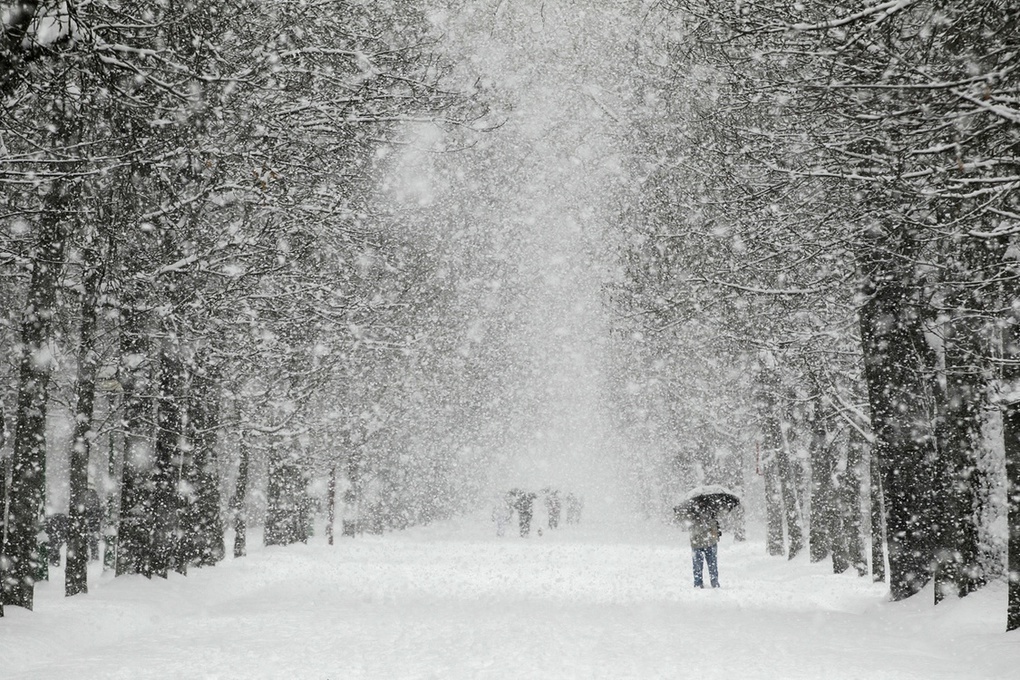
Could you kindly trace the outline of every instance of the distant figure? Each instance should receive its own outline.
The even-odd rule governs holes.
[[[513,500],[513,507],[517,511],[518,515],[520,535],[526,538],[530,533],[530,528],[533,512],[533,504],[536,497],[535,493],[525,491],[518,489],[513,489],[508,493]]]
[[[496,536],[501,537],[505,536],[506,529],[513,517],[513,509],[511,500],[508,496],[504,496],[497,501],[492,510],[492,519],[496,526]]]
[[[557,489],[549,489],[545,496],[545,502],[548,518],[548,528],[553,529],[558,527],[561,511],[561,503]]]
[[[711,585],[714,589],[720,587],[718,569],[717,550],[719,538],[721,534],[717,518],[711,514],[704,512],[690,515],[684,522],[690,533],[690,543],[692,551],[692,560],[694,588],[703,588],[703,573],[704,563],[707,562]]]

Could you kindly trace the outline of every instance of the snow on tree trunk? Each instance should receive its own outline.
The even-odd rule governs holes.
[[[334,532],[336,499],[337,473],[336,464],[330,470],[327,492],[328,514],[327,518],[326,533],[328,545],[334,545]]]
[[[184,569],[179,560],[180,548],[178,513],[180,508],[178,489],[183,462],[184,414],[182,394],[183,390],[183,368],[178,349],[172,341],[166,341],[161,352],[159,372],[154,465],[151,478],[150,525],[152,539],[151,558],[151,574],[165,578],[171,568]]]
[[[220,396],[218,376],[206,361],[198,361],[192,376],[189,404],[189,430],[191,434],[191,463],[189,467],[188,482],[193,500],[188,506],[189,512],[186,520],[181,521],[186,531],[192,534],[193,553],[188,562],[200,566],[213,565],[222,560],[225,554],[222,519],[220,513],[220,489],[217,456],[217,435],[219,428]]]
[[[812,435],[809,448],[811,459],[811,507],[810,552],[812,561],[823,561],[827,556],[831,558],[834,573],[842,573],[849,568],[848,543],[843,517],[846,498],[842,488],[843,475],[838,474],[838,450],[830,429],[831,409],[826,406],[824,398],[818,397],[814,401],[810,420]],[[859,509],[859,499],[855,503]]]
[[[878,456],[884,494],[891,595],[897,601],[917,593],[931,578],[934,553],[932,527],[935,509],[933,464],[935,453],[929,400],[931,391],[926,375],[931,364],[914,291],[894,275],[872,277],[876,290],[859,311],[862,346],[875,441],[874,454]]]
[[[1007,631],[1020,629],[1020,401],[1017,397],[1017,390],[1020,383],[1020,319],[1010,318],[1005,334],[1004,363],[1002,374],[1005,397],[1001,405],[1006,479],[1007,533]],[[1008,291],[1007,299],[1018,299],[1012,291]]]
[[[174,499],[176,510],[174,538],[172,544],[170,569],[186,575],[188,566],[197,563],[203,540],[199,503],[200,486],[199,469],[195,459],[197,446],[197,429],[191,417],[199,415],[194,392],[195,381],[194,364],[180,362],[177,367],[180,372],[177,395],[173,403],[179,419],[179,431],[175,446],[177,450],[173,456]]]
[[[850,566],[850,562],[845,531],[843,525],[842,515],[837,509],[834,513],[832,518],[831,543],[831,552],[833,573],[840,574],[845,572]],[[833,495],[835,504],[839,504],[839,498],[834,491]]]
[[[245,503],[249,473],[250,455],[250,445],[247,431],[241,430],[239,437],[239,453],[240,457],[238,473],[234,494],[229,505],[234,515],[235,535],[233,550],[233,554],[235,558],[243,557],[246,553],[246,522]]]
[[[816,400],[811,417],[811,437],[809,448],[811,465],[810,488],[811,497],[810,506],[809,553],[811,562],[818,562],[830,557],[834,537],[832,531],[833,508],[834,496],[832,486],[832,471],[831,452],[828,445],[828,430],[820,404]]]
[[[784,522],[788,541],[788,554],[790,559],[794,558],[804,546],[800,524],[796,490],[788,452],[788,446],[784,428],[785,405],[783,400],[781,380],[774,370],[764,370],[759,374],[757,398],[766,461],[765,467],[768,520],[768,550],[771,555],[782,554],[782,534]]]
[[[780,494],[777,468],[774,460],[765,464],[763,471],[765,492],[767,531],[766,542],[768,554],[774,556],[783,555],[785,551],[784,546],[783,518],[782,509],[782,499]]]
[[[793,470],[788,451],[784,448],[777,451],[776,460],[781,493],[788,539],[788,558],[792,559],[798,555],[803,548],[803,533],[800,522],[801,516]]]
[[[116,482],[120,466],[122,447],[120,451],[117,446],[118,437],[117,428],[111,427],[109,432],[106,456],[107,491],[105,497],[105,523],[103,535],[104,546],[103,563],[103,571],[116,570],[118,547],[118,535],[120,504],[119,486]],[[114,416],[114,398],[112,394],[108,396],[109,415]]]
[[[308,536],[306,511],[305,490],[306,481],[288,451],[283,450],[283,446],[278,444],[273,446],[270,454],[267,502],[267,513],[264,540],[264,545],[285,545],[301,541],[307,541]]]
[[[64,233],[58,208],[66,199],[58,182],[46,200],[48,210],[44,213],[38,239],[32,254],[32,269],[21,332],[22,343],[19,372],[15,431],[11,464],[12,472],[8,495],[8,517],[4,544],[0,550],[0,602],[32,609],[34,597],[34,584],[43,566],[36,537],[42,527],[45,500],[47,391],[53,364],[49,346],[52,323],[56,308],[56,291],[63,252]]]
[[[983,322],[975,320],[972,312],[963,311],[951,300],[946,300],[949,307],[957,307],[945,330],[945,385],[939,400],[937,483],[938,516],[934,530],[936,538],[935,603],[939,602],[947,595],[963,596],[975,590],[981,581],[979,562],[979,536],[977,524],[976,489],[979,479],[977,453],[981,444],[985,402],[985,379],[976,358],[986,353],[980,338]]]
[[[2,450],[6,443],[6,417],[2,402],[0,399],[0,556],[3,556],[3,547],[6,541],[7,529],[7,478],[10,470],[9,457],[2,455]],[[0,580],[0,617],[4,617],[4,602],[2,582]],[[2,570],[0,570],[0,577],[2,577]]]
[[[119,379],[123,392],[124,459],[122,469],[116,575],[140,573],[151,577],[150,550],[149,500],[146,492],[152,467],[151,432],[152,415],[151,378],[151,349],[147,331],[147,314],[132,301],[121,305],[121,320],[120,343],[121,362]]]
[[[845,536],[848,560],[856,569],[859,576],[865,576],[868,572],[868,563],[863,540],[861,503],[862,499],[862,484],[864,455],[866,444],[860,431],[855,427],[851,427],[848,441],[846,469],[842,475],[839,490],[841,497],[843,531]]]
[[[872,571],[873,581],[882,582],[886,580],[885,520],[884,495],[882,489],[882,479],[879,460],[872,447],[869,457],[870,501],[870,526]]]
[[[990,321],[996,314],[997,303],[988,298],[991,288],[987,281],[1001,271],[1006,253],[1007,239],[967,237],[956,240],[943,275],[949,289],[944,302],[946,322],[942,325],[944,369],[938,419],[940,517],[935,596],[937,602],[946,594],[966,595],[984,584],[987,577],[981,566],[981,513],[989,476],[979,463],[983,455],[983,433],[988,411],[989,339]],[[995,233],[993,220],[986,219],[988,232]]]
[[[1008,556],[1007,573],[1008,577],[1007,614],[1007,631],[1020,629],[1020,402],[1013,401],[1005,405],[1003,412],[1003,432],[1006,461],[1008,518]]]
[[[90,245],[84,249],[81,308],[76,394],[75,423],[71,446],[69,469],[70,493],[68,519],[67,552],[65,576],[65,596],[87,592],[87,570],[90,542],[91,507],[87,503],[88,485],[88,469],[99,357],[96,351],[96,334],[97,312],[102,271],[98,252]]]

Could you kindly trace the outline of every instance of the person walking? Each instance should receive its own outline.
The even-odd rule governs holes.
[[[547,489],[545,496],[545,503],[547,511],[548,523],[549,529],[557,529],[561,513],[561,503],[557,489]]]
[[[690,536],[690,542],[692,553],[692,560],[694,588],[704,588],[703,577],[704,566],[707,562],[711,586],[715,588],[720,588],[718,569],[718,543],[721,533],[718,520],[716,516],[705,511],[692,513],[686,521]]]
[[[511,490],[508,494],[512,501],[512,507],[517,512],[521,537],[528,537],[530,533],[530,527],[533,514],[533,504],[537,496],[535,492],[527,492],[516,488]]]

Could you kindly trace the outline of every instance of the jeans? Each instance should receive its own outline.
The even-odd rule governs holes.
[[[718,565],[717,558],[717,544],[706,548],[692,548],[692,562],[693,568],[694,586],[699,588],[703,587],[703,561],[707,563],[712,587],[719,587]]]

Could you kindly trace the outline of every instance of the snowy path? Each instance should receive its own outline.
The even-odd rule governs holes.
[[[682,532],[646,524],[634,530],[570,527],[540,538],[496,540],[482,524],[460,523],[379,537],[343,541],[331,548],[320,539],[307,546],[255,550],[249,557],[164,581],[145,582],[142,578],[96,579],[89,596],[64,600],[58,583],[41,585],[35,614],[12,608],[0,623],[0,678],[310,678],[688,678],[742,680],[758,678],[980,680],[1016,678],[1020,664],[1020,636],[1002,633],[1004,588],[993,587],[973,598],[932,609],[926,602],[887,604],[881,587],[861,578],[829,575],[824,566],[766,558],[760,543],[733,544],[727,537],[721,548],[722,591],[696,591],[689,586],[689,555]]]

